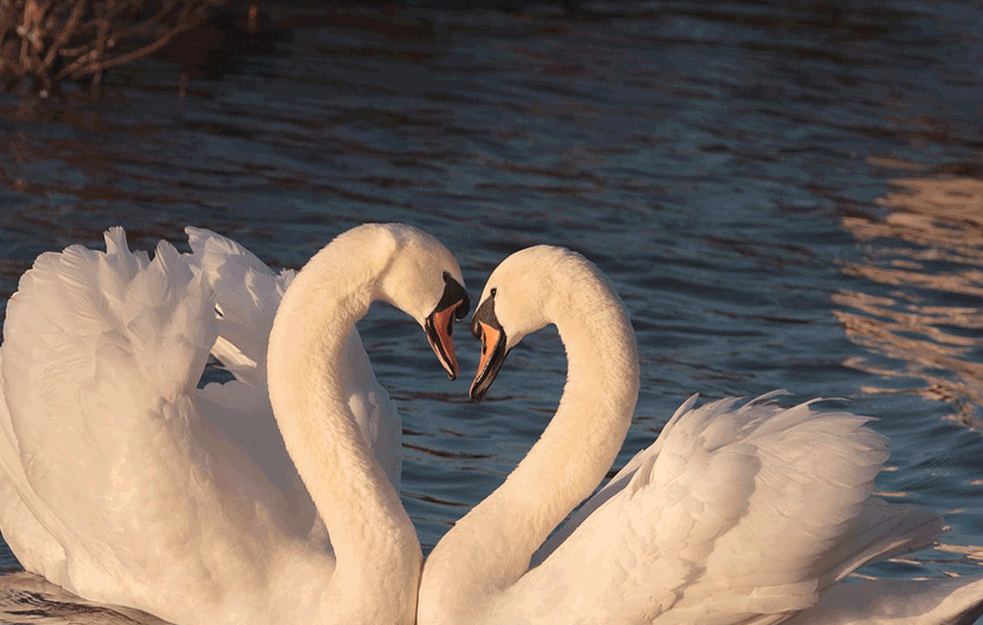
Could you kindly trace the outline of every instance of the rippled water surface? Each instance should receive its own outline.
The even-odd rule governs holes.
[[[867,569],[866,574],[907,576],[973,572],[983,540],[983,183],[983,41],[983,11],[961,3],[815,2],[589,4],[577,15],[543,6],[520,13],[410,9],[327,9],[306,21],[316,27],[282,31],[252,49],[214,58],[178,91],[183,60],[177,54],[135,64],[107,76],[102,99],[92,104],[82,93],[40,107],[0,94],[0,289],[5,300],[37,254],[73,243],[101,246],[101,230],[122,223],[135,246],[150,247],[160,238],[181,242],[184,224],[201,225],[234,238],[275,267],[298,266],[338,233],[362,221],[399,220],[425,228],[456,254],[474,297],[495,265],[514,249],[545,242],[573,247],[595,261],[611,277],[630,311],[640,344],[643,387],[636,418],[618,465],[652,440],[679,403],[695,391],[710,399],[786,388],[799,397],[846,397],[852,410],[879,417],[874,427],[888,437],[894,453],[877,486],[891,500],[916,502],[944,514],[952,528],[941,549]],[[449,384],[414,323],[380,304],[360,326],[378,376],[401,406],[405,428],[404,498],[427,552],[451,523],[498,485],[545,427],[562,388],[566,361],[555,332],[534,334],[516,350],[484,403],[465,401],[478,347],[465,332],[457,335],[463,378]],[[270,8],[274,26],[288,23],[292,13]]]

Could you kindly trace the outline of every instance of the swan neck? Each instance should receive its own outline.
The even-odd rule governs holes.
[[[346,343],[356,321],[366,313],[374,298],[376,283],[384,265],[351,267],[356,255],[335,252],[329,244],[300,271],[285,294],[271,330],[268,358],[270,398],[285,445],[327,529],[337,563],[331,581],[332,587],[347,596],[372,595],[367,590],[376,588],[393,597],[414,592],[422,558],[416,534],[395,490],[371,452],[348,407],[349,388]]]
[[[598,274],[588,281],[578,280],[574,289],[562,290],[569,280],[556,280],[554,301],[544,311],[548,321],[556,324],[567,354],[568,368],[567,383],[555,414],[541,437],[503,484],[453,527],[432,552],[424,570],[420,593],[421,625],[443,620],[441,614],[470,609],[460,599],[442,591],[450,587],[473,603],[500,596],[527,571],[533,553],[571,510],[593,492],[613,463],[629,427],[638,394],[638,361],[634,334],[620,299],[605,279]]]

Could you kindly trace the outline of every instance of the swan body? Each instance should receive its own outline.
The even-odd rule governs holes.
[[[620,298],[596,267],[575,252],[542,245],[519,252],[506,259],[489,278],[472,321],[472,329],[482,340],[482,356],[471,393],[476,400],[486,392],[510,349],[526,334],[555,323],[568,356],[568,379],[555,415],[539,440],[501,486],[453,526],[427,558],[421,580],[418,613],[419,625],[562,624],[635,625],[648,624],[827,623],[940,624],[971,623],[983,610],[983,579],[967,578],[921,581],[880,580],[838,584],[846,575],[867,562],[930,545],[943,527],[939,516],[912,505],[893,505],[871,497],[873,479],[889,454],[884,439],[864,425],[870,419],[848,413],[815,410],[809,401],[787,409],[776,406],[773,393],[740,405],[734,397],[695,407],[695,395],[680,407],[651,446],[641,451],[549,540],[550,532],[600,483],[626,435],[635,406],[640,376],[634,335]]]
[[[399,461],[392,458],[391,403],[374,379],[353,325],[380,298],[407,312],[423,326],[445,368],[456,375],[450,324],[468,308],[460,271],[450,253],[431,237],[409,226],[369,224],[339,235],[298,273],[277,276],[244,249],[207,231],[189,229],[193,252],[185,256],[163,241],[153,257],[129,251],[121,228],[106,232],[106,253],[75,246],[39,257],[8,304],[0,364],[2,370],[0,528],[23,566],[89,601],[129,606],[175,623],[413,623],[421,558],[419,543],[394,486]],[[196,387],[212,351],[237,378],[227,383]]]

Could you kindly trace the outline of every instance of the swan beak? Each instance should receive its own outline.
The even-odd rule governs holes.
[[[469,296],[462,286],[448,274],[444,273],[445,287],[442,298],[434,310],[426,319],[424,325],[427,338],[438,359],[446,371],[450,380],[455,380],[459,372],[459,366],[456,357],[453,341],[453,328],[455,320],[465,318],[470,308],[470,300]]]
[[[486,300],[476,312],[472,320],[471,329],[473,334],[482,341],[481,355],[476,376],[471,386],[469,394],[473,401],[480,401],[497,376],[508,354],[506,333],[497,320],[494,313],[493,300]]]

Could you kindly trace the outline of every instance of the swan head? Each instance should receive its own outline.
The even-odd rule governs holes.
[[[466,317],[470,309],[470,301],[459,266],[449,251],[432,236],[416,228],[400,224],[386,224],[381,226],[389,234],[394,245],[389,252],[389,261],[382,273],[378,286],[377,297],[399,308],[414,318],[422,327],[432,348],[451,380],[457,377],[459,368],[454,349],[453,338],[454,321]]]
[[[491,273],[471,321],[471,331],[482,343],[478,371],[470,389],[470,397],[475,401],[479,401],[491,385],[503,365],[509,351],[527,335],[544,327],[555,318],[554,311],[564,300],[561,290],[556,290],[554,280],[575,278],[580,267],[591,264],[580,255],[564,248],[542,245],[520,250],[507,258]]]

